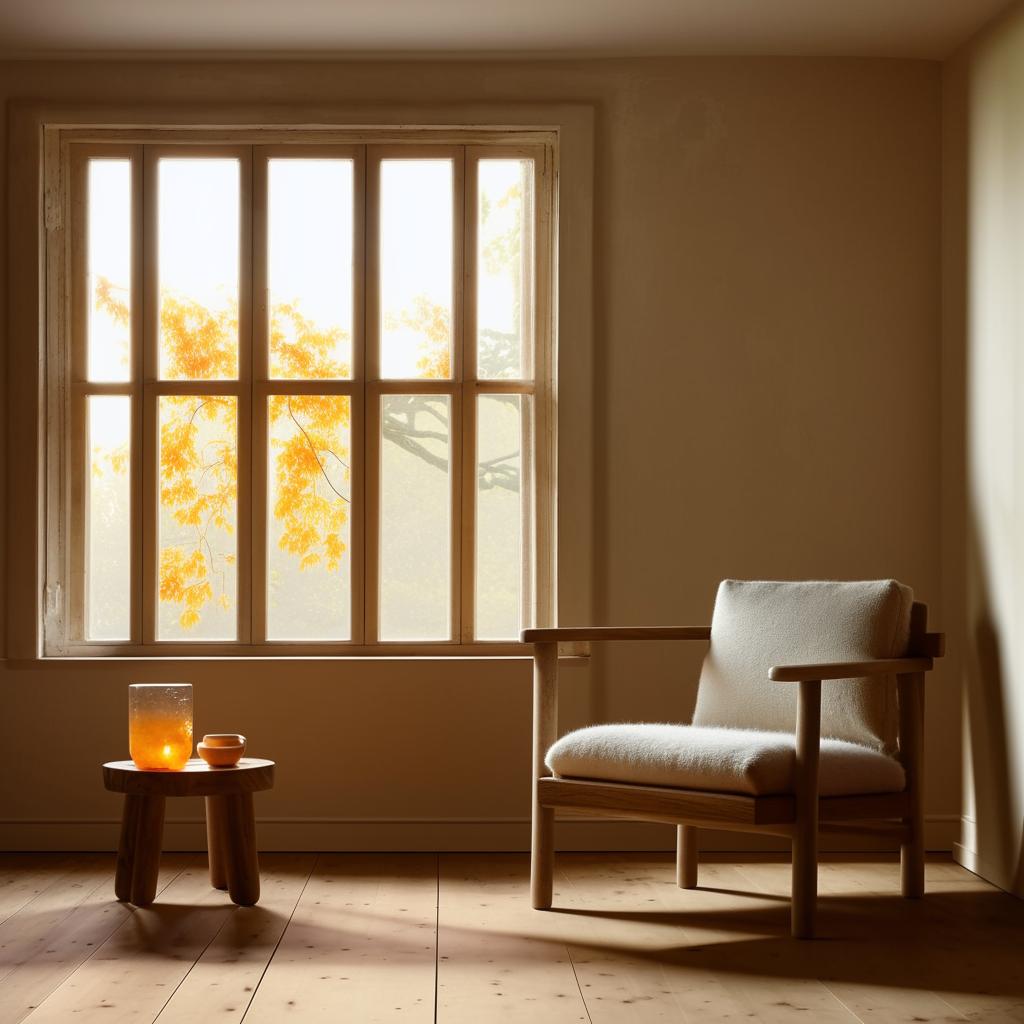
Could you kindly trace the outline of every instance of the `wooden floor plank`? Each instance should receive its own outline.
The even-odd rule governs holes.
[[[0,923],[18,912],[58,880],[67,871],[72,859],[62,854],[7,854],[0,857]]]
[[[289,1019],[308,1024],[351,1022],[361,1024],[395,1021],[429,1024],[434,1019],[435,941],[437,885],[437,859],[435,855],[352,855],[321,855],[304,891],[283,939],[245,1015],[245,1024],[276,1024]]]
[[[583,925],[569,947],[577,977],[593,1024],[610,1024],[624,1020],[642,1024],[665,1021],[705,1021],[710,1024],[748,1018],[743,1004],[737,1001],[714,973],[700,966],[701,940],[676,920],[666,919],[650,888],[669,879],[663,858],[652,863],[638,857],[626,862],[588,855],[564,855],[558,858],[556,876],[561,884],[556,901],[556,915]]]
[[[823,1024],[857,1024],[857,1019],[814,975],[782,978],[769,966],[782,951],[794,948],[788,933],[788,902],[753,893],[732,865],[716,863],[701,864],[698,890],[682,890],[676,886],[674,860],[669,856],[620,854],[610,860],[603,855],[572,855],[562,858],[562,869],[589,903],[586,913],[596,920],[608,913],[608,900],[613,901],[614,928],[606,929],[589,954],[602,968],[584,977],[583,953],[573,954],[593,1019],[608,1022],[623,1019],[614,1011],[628,1009],[637,1021],[671,1019],[671,1005],[676,1005],[677,1019],[780,1022],[799,1016]],[[636,973],[636,960],[647,961],[646,976],[656,967],[660,988],[645,993]],[[596,1007],[597,996],[612,1009],[604,1015]],[[632,975],[633,990],[621,986]]]
[[[801,965],[779,965],[783,973],[812,972],[865,1024],[899,1024],[906,1022],[937,1022],[953,1024],[969,1020],[977,978],[991,969],[981,962],[970,963],[979,945],[969,934],[960,915],[947,919],[943,897],[935,891],[932,875],[956,879],[951,890],[954,900],[966,891],[967,879],[950,873],[945,864],[928,863],[925,899],[913,901],[901,899],[897,863],[890,857],[884,861],[823,864],[819,873],[821,940],[808,946]],[[778,865],[743,864],[738,869],[753,884],[775,893],[784,886]],[[1013,986],[1013,965],[995,951],[1002,964],[996,968],[999,987]],[[983,956],[990,963],[991,948]]]
[[[226,893],[210,888],[205,857],[195,854],[151,906],[133,909],[87,961],[83,963],[25,1019],[33,1024],[66,1024],[71,1020],[84,1024],[121,1024],[153,1021],[190,969],[235,909]]]
[[[41,946],[19,962],[0,984],[0,1024],[16,1024],[27,1016],[38,1006],[84,962],[93,955],[134,910],[131,906],[117,902],[113,892],[113,876],[114,856],[108,855],[109,877],[98,886],[65,917],[51,928]],[[163,857],[159,884],[161,891],[173,880],[186,864],[180,855]]]
[[[113,859],[107,854],[83,854],[52,883],[15,913],[0,924],[0,982],[19,966],[34,957],[45,944],[50,933],[100,886],[113,881]]]
[[[939,995],[969,1020],[981,1024],[1022,1024],[1024,1020],[1024,902],[998,890],[956,865],[947,865],[949,872],[928,865],[925,898],[920,903],[927,920],[922,929],[927,935],[927,941],[922,943],[919,932],[916,945],[921,948],[917,983],[923,983],[924,972]]]
[[[572,1024],[590,1020],[568,954],[564,933],[568,930],[556,915],[531,910],[529,899],[529,859],[524,855],[460,855],[441,856],[439,890],[437,1024],[474,1024],[487,1021]]]
[[[159,1024],[202,1024],[215,1021],[225,1024],[241,1021],[287,926],[317,859],[311,854],[277,854],[261,856],[261,898],[258,906],[238,908],[228,919],[159,1014]]]
[[[114,900],[111,855],[0,857],[0,875],[11,914],[0,925],[0,1024],[85,1022],[274,1024],[291,1019],[309,1022],[435,1021],[451,1024],[525,1020],[532,1024],[651,1024],[668,1021],[857,1024],[1024,1024],[1024,905],[946,859],[928,860],[926,898],[907,902],[899,896],[897,862],[891,857],[827,858],[820,867],[821,927],[818,941],[797,943],[788,936],[789,863],[778,856],[705,857],[696,891],[677,889],[672,857],[664,854],[568,854],[557,858],[555,910],[535,913],[528,905],[528,859],[523,855],[288,855],[264,857],[263,899],[256,908],[236,908],[209,884],[203,855],[165,856],[158,903],[140,911]]]

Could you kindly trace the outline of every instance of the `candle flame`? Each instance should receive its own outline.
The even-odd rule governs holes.
[[[192,722],[174,715],[151,714],[145,715],[137,714],[131,719],[129,739],[130,754],[138,767],[144,770],[180,770],[184,768],[191,753],[192,743]]]

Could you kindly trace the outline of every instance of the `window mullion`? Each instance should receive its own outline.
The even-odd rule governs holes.
[[[266,640],[267,603],[267,449],[268,443],[267,390],[265,386],[269,376],[269,322],[267,279],[268,240],[267,236],[268,194],[268,151],[258,146],[253,149],[252,176],[252,255],[251,259],[252,299],[250,382],[252,439],[251,454],[251,543],[249,552],[251,587],[251,639],[256,645]]]
[[[147,178],[145,166],[145,148],[140,145],[132,148],[132,200],[131,223],[132,227],[131,298],[132,311],[131,326],[131,447],[130,470],[131,504],[131,636],[133,644],[144,642],[145,634],[143,606],[145,593],[143,580],[144,548],[143,482],[145,474],[144,404],[146,295],[145,280],[145,202]]]
[[[351,503],[350,507],[351,579],[351,635],[353,644],[367,644],[377,639],[367,633],[367,538],[372,531],[368,528],[367,479],[367,418],[368,410],[366,384],[368,250],[367,245],[367,146],[361,146],[356,149],[354,168],[353,225],[353,324],[352,365],[353,385],[350,412]]]
[[[141,386],[141,436],[140,455],[141,471],[133,487],[134,507],[141,510],[140,538],[141,558],[139,577],[142,641],[146,645],[156,641],[159,561],[158,546],[158,478],[159,468],[158,397],[153,385],[158,375],[158,323],[159,311],[157,269],[157,154],[152,146],[144,146],[141,233],[142,306],[141,311],[141,362],[136,376]]]
[[[462,304],[461,359],[462,375],[459,450],[461,454],[460,480],[461,488],[461,520],[459,532],[454,535],[453,551],[457,544],[460,554],[460,631],[457,637],[462,643],[473,643],[475,631],[476,436],[477,322],[476,244],[477,232],[477,161],[474,154],[464,147],[462,259]]]
[[[466,187],[466,146],[459,146],[453,154],[453,248],[452,347],[453,351],[452,370],[455,387],[451,401],[451,422],[449,428],[449,456],[451,463],[451,630],[450,639],[457,643],[464,640],[467,623],[464,613],[463,600],[464,588],[463,503],[464,485],[468,479],[463,472],[464,426],[467,411],[458,385],[464,380],[466,336],[465,324],[466,290],[464,276],[465,259]]]
[[[556,605],[557,521],[555,481],[557,477],[557,417],[555,413],[556,351],[555,342],[557,301],[555,283],[557,242],[555,236],[556,215],[554,194],[556,175],[553,150],[546,146],[533,167],[536,201],[534,211],[535,253],[534,258],[535,292],[532,360],[535,394],[533,406],[531,458],[533,462],[530,478],[532,482],[532,593],[528,592],[533,614],[524,618],[524,622],[542,626],[554,625],[558,618]]]
[[[266,502],[259,503],[254,487],[255,463],[259,462],[264,438],[253,429],[259,418],[254,412],[254,396],[253,392],[255,331],[254,326],[255,265],[254,248],[254,206],[258,199],[254,185],[254,146],[247,146],[239,152],[240,190],[239,247],[238,390],[236,512],[237,530],[237,638],[239,643],[261,642],[265,635],[254,631],[254,590],[262,590],[263,574],[256,574],[253,555],[258,545],[257,537]]]
[[[363,642],[369,645],[379,642],[380,594],[380,471],[381,441],[380,403],[380,181],[381,157],[377,147],[366,147],[364,193],[364,253],[363,350],[361,364],[363,375],[363,471],[362,475],[364,499],[363,556]]]
[[[70,341],[65,367],[69,370],[72,383],[67,408],[67,423],[60,423],[68,442],[65,471],[59,475],[66,483],[63,520],[68,532],[68,548],[63,562],[67,592],[65,630],[72,640],[84,639],[87,578],[86,503],[88,466],[86,444],[86,409],[89,397],[76,386],[87,379],[87,346],[88,296],[86,243],[88,215],[88,153],[79,150],[70,161],[70,200],[65,249],[71,262],[63,281],[70,283],[70,302],[65,311]]]

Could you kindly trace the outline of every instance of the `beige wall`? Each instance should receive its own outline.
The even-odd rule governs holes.
[[[944,407],[944,588],[952,597],[948,607],[958,657],[956,669],[965,697],[965,798],[963,839],[956,853],[965,864],[1004,887],[1024,895],[1024,441],[1024,85],[1024,6],[1020,5],[950,61],[944,69]]]
[[[939,554],[940,73],[935,64],[904,61],[714,59],[522,64],[0,64],[0,96],[76,100],[272,101],[277,103],[418,102],[587,103],[595,111],[594,330],[592,352],[562,351],[562,380],[593,358],[594,494],[593,607],[601,622],[707,623],[718,578],[899,576],[934,606],[941,625]],[[251,662],[2,667],[1,747],[21,772],[0,774],[0,840],[9,845],[105,845],[112,841],[117,802],[99,789],[98,762],[124,752],[124,686],[132,680],[184,677],[197,684],[198,728],[241,728],[281,764],[279,784],[259,802],[265,846],[513,847],[526,844],[529,678],[527,662],[307,662],[287,665]],[[566,717],[685,719],[691,709],[700,650],[614,650],[566,673]],[[950,674],[939,672],[929,698],[928,810],[932,845],[949,844],[959,811],[959,705]],[[652,827],[577,825],[565,833],[569,843],[665,842],[670,833]],[[173,829],[178,842],[196,842],[196,825]],[[580,578],[573,565],[561,565],[568,586]],[[171,814],[193,820],[199,812],[184,805]]]

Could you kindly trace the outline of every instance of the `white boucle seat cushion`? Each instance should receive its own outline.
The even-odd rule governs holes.
[[[545,756],[548,768],[561,777],[754,795],[782,794],[794,791],[795,741],[794,734],[725,728],[643,723],[639,724],[608,724],[579,729],[560,738]],[[822,738],[820,749],[819,793],[824,796],[832,796],[903,791],[905,784],[904,770],[897,760],[870,747],[842,740]]]

